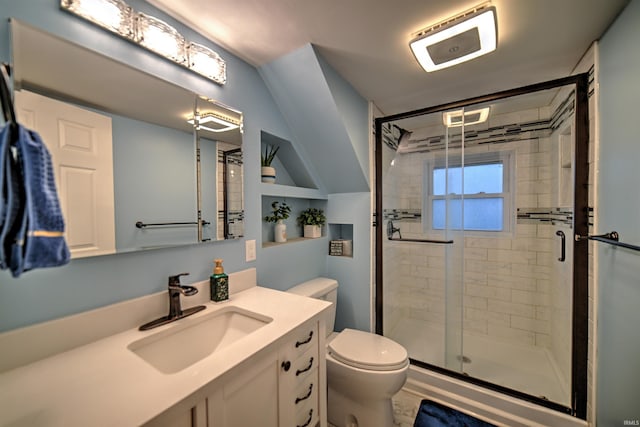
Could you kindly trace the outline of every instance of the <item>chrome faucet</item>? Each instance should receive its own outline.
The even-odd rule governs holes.
[[[192,286],[184,286],[180,284],[180,277],[190,273],[182,273],[173,276],[169,276],[168,281],[169,305],[169,314],[165,316],[140,326],[139,330],[148,330],[177,320],[191,315],[205,309],[205,305],[201,305],[182,310],[180,297],[181,295],[190,296],[194,295],[198,293],[198,289]]]

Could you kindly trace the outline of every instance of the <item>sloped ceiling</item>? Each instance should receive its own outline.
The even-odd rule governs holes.
[[[307,44],[301,48],[258,68],[260,72],[290,128],[296,140],[294,144],[302,150],[302,155],[312,162],[321,181],[321,186],[328,193],[345,193],[369,191],[367,155],[367,102],[345,81],[322,60],[311,45]]]

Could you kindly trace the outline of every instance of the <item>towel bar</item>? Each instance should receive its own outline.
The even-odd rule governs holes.
[[[621,242],[619,242],[619,232],[614,231],[601,235],[583,236],[576,234],[575,237],[575,241],[589,240],[593,240],[609,244],[611,245],[625,248],[640,252],[640,246],[635,245]]]

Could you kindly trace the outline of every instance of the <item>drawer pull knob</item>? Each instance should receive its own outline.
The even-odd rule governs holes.
[[[310,409],[309,411],[309,415],[308,419],[305,423],[301,425],[297,425],[297,427],[305,427],[309,426],[313,418],[313,409]]]
[[[304,341],[297,341],[295,347],[297,348],[301,346],[310,342],[313,336],[313,331],[311,331],[310,330],[309,335]]]
[[[309,387],[309,389],[306,395],[302,397],[297,397],[295,400],[295,404],[299,404],[298,403],[307,399],[311,396],[313,387],[313,383],[311,383]]]
[[[296,376],[300,376],[299,375],[308,371],[312,368],[314,359],[312,356],[309,361],[309,365],[305,368],[301,370],[296,370]]]
[[[281,365],[282,369],[286,372],[288,372],[291,366],[291,362],[289,361],[283,361]]]

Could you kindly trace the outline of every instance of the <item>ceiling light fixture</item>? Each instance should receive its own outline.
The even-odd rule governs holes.
[[[469,111],[459,110],[451,111],[443,113],[443,123],[448,127],[454,127],[467,126],[481,123],[487,121],[491,107],[485,107],[485,108]]]
[[[213,132],[223,132],[235,129],[239,127],[240,123],[230,118],[219,115],[212,112],[205,112],[207,113],[197,114],[193,117],[189,118],[187,122],[193,125],[198,129],[207,130]]]
[[[138,12],[121,0],[60,0],[61,8],[141,46],[159,55],[191,70],[219,84],[226,84],[226,63],[216,52],[204,46],[187,41],[174,27],[152,16]]]
[[[497,46],[497,29],[496,8],[489,3],[485,3],[472,9],[419,31],[410,42],[411,49],[416,59],[427,72],[431,72],[459,64],[486,54],[495,50]]]

